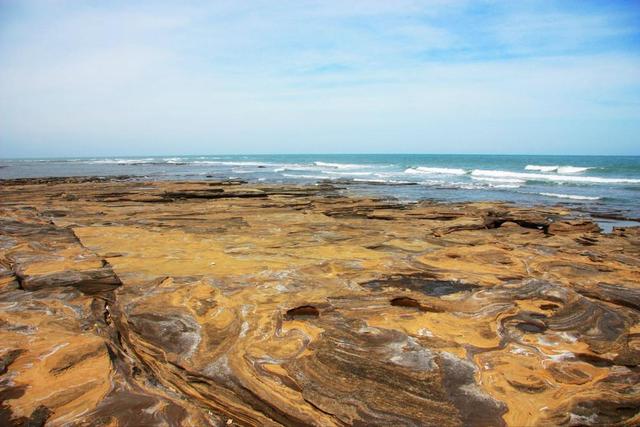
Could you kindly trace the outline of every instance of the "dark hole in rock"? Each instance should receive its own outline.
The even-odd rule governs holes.
[[[132,372],[132,376],[135,378],[141,375],[142,373],[142,372],[140,368],[136,366],[134,366],[131,371]]]
[[[310,305],[304,305],[288,310],[285,316],[287,320],[302,319],[318,318],[320,314],[318,309]]]
[[[417,301],[414,299],[407,297],[399,297],[392,299],[390,302],[392,306],[407,307],[422,309],[422,305]]]
[[[541,333],[545,331],[547,329],[545,325],[541,323],[522,322],[517,324],[515,327],[524,332],[537,333]]]
[[[508,223],[513,223],[517,224],[521,227],[540,230],[547,234],[550,225],[548,223],[523,220],[513,218],[493,217],[486,217],[485,220],[485,227],[488,229],[493,229],[500,228],[503,224]]]
[[[363,287],[375,290],[381,290],[384,288],[396,288],[407,289],[419,292],[429,296],[434,296],[438,297],[471,290],[478,288],[479,286],[456,281],[437,280],[427,274],[412,274],[410,275],[400,275],[382,279],[374,280],[361,284]]]
[[[580,354],[576,354],[576,359],[583,362],[588,363],[594,366],[599,367],[610,367],[614,365],[614,362],[610,360],[594,355],[582,353],[578,353]]]
[[[552,303],[548,304],[542,304],[540,307],[541,309],[546,310],[553,310],[559,308],[560,306],[556,304],[551,304]]]

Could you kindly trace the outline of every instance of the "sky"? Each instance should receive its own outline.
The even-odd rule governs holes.
[[[617,1],[349,0],[162,1],[0,0],[0,158],[26,157],[199,154],[338,153],[467,153],[529,154],[607,154],[640,155],[640,1]]]

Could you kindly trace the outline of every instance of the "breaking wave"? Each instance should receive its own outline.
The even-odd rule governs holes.
[[[547,165],[526,165],[524,169],[527,170],[543,172],[556,172],[560,174],[574,174],[581,173],[594,168],[592,167],[583,167],[569,166]]]
[[[410,174],[425,175],[464,175],[468,173],[464,169],[454,168],[427,167],[416,167],[414,168],[408,168],[403,172]]]
[[[538,194],[549,197],[561,198],[565,199],[578,200],[600,200],[601,198],[602,197],[591,196],[587,196],[573,195],[557,193],[549,193],[543,192]]]
[[[640,184],[640,179],[620,178],[609,178],[586,176],[572,176],[553,174],[540,174],[504,171],[498,170],[482,170],[476,169],[471,172],[472,177],[504,178],[521,179],[527,181],[546,181],[563,183],[604,184]]]

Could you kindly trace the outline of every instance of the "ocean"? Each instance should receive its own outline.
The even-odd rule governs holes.
[[[527,205],[552,205],[561,204],[597,217],[620,219],[640,219],[640,156],[539,156],[517,155],[434,155],[412,154],[342,154],[336,155],[319,154],[315,155],[232,155],[30,159],[0,159],[0,179],[14,178],[64,176],[102,176],[127,175],[154,180],[215,180],[232,178],[265,183],[304,183],[333,182],[345,188],[345,192],[411,201],[427,199],[441,201],[503,201]]]

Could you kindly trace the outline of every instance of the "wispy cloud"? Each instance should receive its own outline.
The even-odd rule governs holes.
[[[530,151],[532,141],[540,152],[638,152],[640,128],[640,8],[635,2],[539,1],[288,1],[147,2],[7,1],[0,1],[0,141],[4,155],[25,155],[176,152],[363,151]]]

